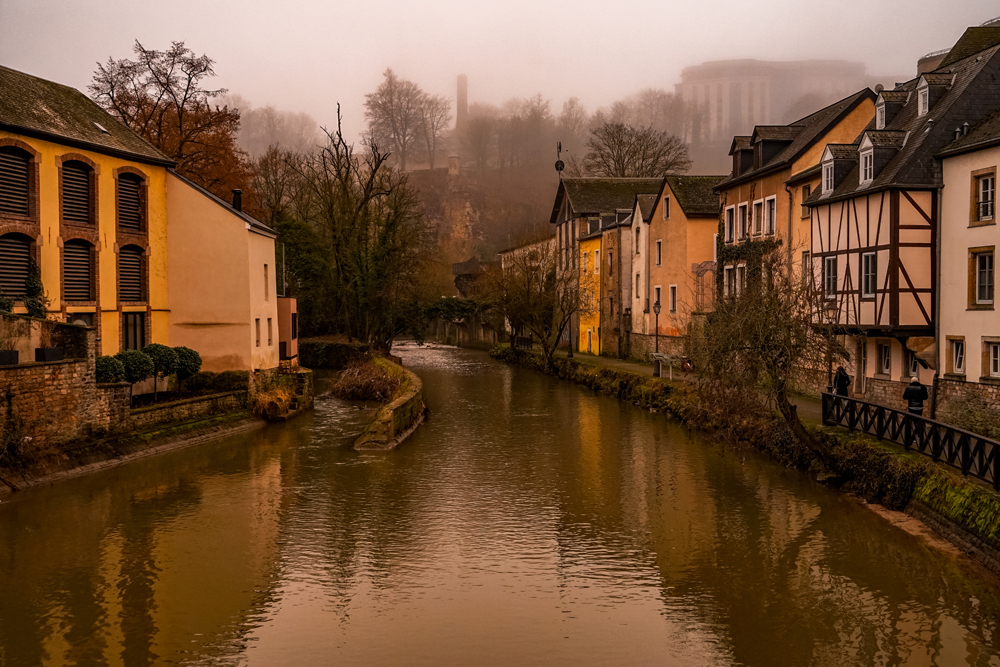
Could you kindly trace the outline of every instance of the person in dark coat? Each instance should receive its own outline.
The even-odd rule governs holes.
[[[850,377],[841,365],[839,366],[833,380],[834,388],[834,393],[839,396],[848,396],[848,391],[850,384]]]
[[[912,414],[922,416],[923,412],[923,402],[928,399],[928,392],[925,386],[921,384],[916,376],[912,376],[911,382],[905,389],[902,398],[908,402],[908,411]]]

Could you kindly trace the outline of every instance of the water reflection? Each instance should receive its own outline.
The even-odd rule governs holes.
[[[857,504],[769,463],[734,455],[662,418],[567,384],[492,362],[479,353],[408,349],[401,354],[424,379],[431,416],[407,444],[393,453],[354,453],[348,446],[367,414],[330,398],[297,422],[10,497],[0,504],[0,665],[297,664],[423,664],[932,665],[1000,665],[998,593]]]

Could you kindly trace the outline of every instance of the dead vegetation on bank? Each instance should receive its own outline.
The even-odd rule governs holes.
[[[380,363],[378,357],[352,362],[339,374],[336,380],[330,387],[331,394],[345,400],[354,400],[375,401],[383,403],[390,401],[400,386],[401,382],[400,378],[389,371],[386,366]]]

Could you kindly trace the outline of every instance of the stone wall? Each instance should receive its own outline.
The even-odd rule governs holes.
[[[657,344],[656,335],[629,333],[627,337],[627,357],[644,362],[652,362],[651,354],[655,351]],[[685,337],[660,335],[658,343],[660,353],[680,356],[684,356]]]
[[[992,406],[1000,406],[1000,383],[996,384],[985,382],[969,382],[942,377],[937,380],[938,401],[936,409],[938,414],[945,410],[956,401],[968,398],[978,398]]]
[[[163,424],[196,420],[207,416],[232,412],[243,409],[245,405],[246,392],[229,392],[180,400],[164,404],[131,410],[128,420],[129,430],[145,430]]]
[[[903,411],[907,411],[907,402],[902,399],[903,392],[909,383],[902,381],[895,381],[876,378],[866,378],[866,391],[862,394],[855,394],[855,398],[868,402]],[[934,403],[934,390],[933,386],[927,386],[929,398],[924,404],[924,417],[930,417],[930,408]]]
[[[422,395],[422,383],[418,376],[401,366],[383,358],[377,358],[375,362],[393,374],[401,377],[403,381],[393,400],[378,411],[373,420],[354,443],[354,450],[388,450],[395,447],[412,432],[423,419],[425,408]]]

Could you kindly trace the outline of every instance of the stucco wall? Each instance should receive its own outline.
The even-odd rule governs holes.
[[[588,352],[588,331],[590,335],[590,353],[599,355],[601,350],[600,331],[601,324],[600,307],[602,293],[600,281],[601,275],[595,272],[594,262],[595,252],[601,250],[601,236],[579,241],[579,266],[580,272],[579,276],[581,307],[579,314],[579,325],[578,350],[584,353]],[[584,253],[588,259],[584,265]]]
[[[274,238],[248,231],[249,297],[251,322],[260,319],[261,335],[259,347],[256,343],[255,327],[252,327],[250,344],[252,352],[251,360],[253,369],[265,369],[277,367],[279,363],[279,349],[278,312],[276,291]]]

